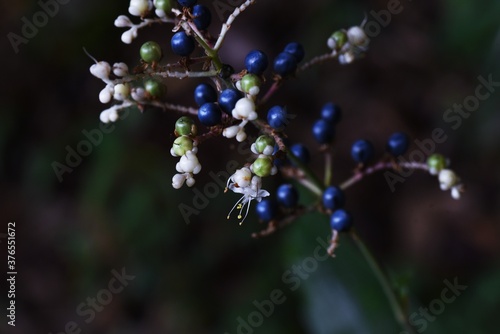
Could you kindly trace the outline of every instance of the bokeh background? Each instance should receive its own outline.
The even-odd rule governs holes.
[[[179,211],[179,204],[193,205],[193,189],[184,188],[175,192],[170,185],[176,161],[169,153],[176,114],[151,110],[141,115],[137,110],[121,121],[83,161],[59,183],[51,164],[66,160],[67,146],[75,148],[85,137],[81,131],[99,128],[99,112],[105,108],[97,99],[103,84],[89,74],[90,59],[82,51],[83,46],[99,60],[139,64],[138,48],[145,40],[154,39],[164,47],[167,60],[173,60],[168,44],[171,32],[167,26],[145,29],[131,46],[120,43],[121,30],[112,26],[116,16],[127,13],[128,1],[71,0],[15,54],[7,38],[2,38],[0,149],[0,233],[6,233],[9,220],[17,222],[16,328],[6,326],[7,288],[4,274],[0,274],[2,320],[0,326],[1,333],[61,333],[72,320],[83,333],[238,333],[238,317],[245,319],[256,309],[252,301],[269,299],[272,291],[280,288],[286,298],[260,326],[240,333],[401,333],[381,289],[362,256],[347,236],[343,237],[335,259],[321,261],[293,292],[281,276],[313,255],[319,239],[329,237],[327,217],[311,214],[267,238],[254,240],[249,235],[261,229],[253,212],[242,227],[225,216],[238,196],[221,193],[186,224]],[[350,144],[357,138],[372,139],[381,157],[387,137],[394,131],[406,131],[414,139],[425,140],[437,126],[444,129],[449,139],[435,148],[452,159],[452,167],[466,182],[468,192],[457,202],[440,190],[436,179],[418,171],[391,193],[381,172],[366,179],[347,191],[347,208],[354,213],[356,229],[409,302],[410,314],[440,298],[445,279],[467,285],[467,289],[421,332],[430,333],[491,333],[497,331],[500,308],[500,191],[500,134],[499,91],[495,91],[456,131],[443,121],[444,111],[475,93],[479,75],[500,81],[498,62],[500,55],[500,1],[401,1],[402,9],[372,42],[368,57],[347,67],[332,62],[315,68],[287,83],[269,103],[286,105],[296,118],[289,128],[290,141],[308,144],[313,156],[312,166],[322,174],[322,158],[309,130],[323,103],[333,101],[342,106],[345,115],[337,130],[334,183],[347,179],[355,166],[349,156]],[[221,56],[239,71],[247,52],[258,47],[274,57],[288,41],[299,41],[305,46],[308,58],[327,51],[326,40],[332,31],[360,23],[366,14],[387,8],[387,1],[259,1],[235,22]],[[195,187],[202,192],[204,184],[212,181],[208,173],[225,171],[227,161],[247,162],[230,140],[220,138],[202,145],[199,156],[204,167]],[[88,323],[76,311],[78,305],[99,293],[122,268],[135,278]],[[24,16],[30,20],[41,8],[36,1],[14,1],[0,4],[2,34],[20,33]],[[192,90],[201,80],[167,81],[169,101],[193,106]],[[213,9],[212,31],[215,35],[221,22],[214,5],[239,1],[200,1]],[[6,272],[6,241],[0,238],[0,267]],[[283,179],[265,181],[271,193]],[[301,191],[302,203],[311,203],[315,199]]]

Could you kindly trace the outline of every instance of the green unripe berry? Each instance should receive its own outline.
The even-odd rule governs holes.
[[[251,95],[256,95],[259,93],[260,89],[261,81],[257,75],[249,73],[243,76],[240,82],[241,88],[242,91]]]
[[[154,98],[159,98],[163,96],[166,92],[166,86],[162,83],[154,79],[149,79],[144,82],[144,89]]]
[[[160,47],[159,44],[153,41],[148,41],[141,46],[140,51],[140,55],[143,61],[149,64],[154,63],[152,62],[157,62],[161,59],[162,55],[162,52]]]
[[[274,148],[275,142],[274,138],[271,137],[266,135],[260,135],[255,142],[255,148],[258,153],[262,154],[266,148],[270,146],[270,147]]]
[[[440,154],[432,154],[427,160],[427,164],[430,170],[431,174],[436,174],[438,173],[445,168],[446,168],[447,164],[446,158],[442,155]]]
[[[191,118],[187,117],[188,116],[183,116],[178,119],[175,124],[175,132],[177,136],[185,136],[196,135],[197,131],[196,126]]]
[[[181,136],[177,138],[176,138],[174,142],[172,147],[173,151],[177,156],[181,156],[185,155],[187,151],[189,151],[193,149],[193,140],[190,138],[186,136]]]
[[[173,7],[172,8],[172,4],[170,0],[154,0],[154,4],[155,8],[162,10],[167,14],[169,14],[171,11]]]
[[[252,166],[252,169],[253,173],[260,177],[263,177],[271,175],[271,172],[273,167],[273,163],[271,158],[266,156],[261,156],[255,160]]]
[[[345,44],[347,41],[347,35],[344,31],[338,30],[333,33],[328,40],[328,45],[331,49],[338,50],[342,48]]]

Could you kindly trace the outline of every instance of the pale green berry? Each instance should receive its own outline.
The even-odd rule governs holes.
[[[333,33],[328,40],[328,45],[331,49],[338,50],[342,48],[345,44],[347,41],[347,36],[345,32],[341,30],[338,30]]]
[[[447,166],[447,162],[445,157],[443,155],[439,154],[432,154],[427,160],[427,164],[432,175],[436,175]]]
[[[173,144],[173,145],[172,149],[176,156],[181,156],[185,155],[187,151],[189,151],[193,149],[193,140],[190,138],[186,136],[181,136],[177,138],[176,138]]]
[[[143,61],[150,64],[154,62],[158,62],[161,58],[162,56],[162,52],[161,48],[158,43],[157,43],[153,41],[148,41],[141,46],[140,51],[140,55]]]
[[[261,154],[262,154],[266,148],[267,147],[269,146],[274,147],[275,143],[275,142],[274,138],[271,137],[266,135],[262,135],[255,140],[255,145],[256,151]]]
[[[158,9],[162,10],[166,13],[168,14],[172,9],[172,5],[171,0],[154,0],[154,6]]]
[[[259,93],[260,89],[261,81],[257,75],[249,73],[243,76],[240,82],[241,88],[242,91],[251,95],[256,95]]]
[[[272,170],[273,166],[273,163],[271,158],[267,156],[261,156],[255,160],[252,166],[252,169],[253,173],[260,177],[263,177],[271,175]]]
[[[183,116],[178,119],[175,124],[175,132],[177,136],[181,136],[186,135],[184,136],[196,135],[197,131],[196,125],[195,125],[193,120],[187,116]]]

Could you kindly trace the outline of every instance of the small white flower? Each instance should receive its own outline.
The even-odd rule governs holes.
[[[224,129],[222,135],[227,138],[232,138],[236,136],[240,130],[240,128],[238,125],[234,125]]]
[[[115,19],[114,24],[117,27],[129,27],[133,25],[133,24],[129,18],[125,15],[120,15]]]
[[[109,112],[109,120],[112,122],[116,122],[119,118],[118,110],[115,108],[111,108]]]
[[[122,77],[127,75],[129,70],[127,64],[120,62],[121,63],[117,63],[113,64],[113,74],[119,77]]]
[[[232,115],[235,119],[244,120],[253,120],[257,119],[258,115],[255,111],[255,105],[253,101],[251,99],[247,98],[240,98],[235,105],[235,107],[232,111]]]
[[[111,68],[110,64],[104,61],[101,61],[94,64],[90,67],[90,70],[91,74],[98,78],[102,80],[109,80],[109,76],[111,72]]]
[[[201,169],[201,165],[195,153],[191,151],[187,151],[185,155],[182,156],[180,160],[176,165],[176,170],[180,173],[190,173],[197,174],[199,173]]]
[[[239,142],[243,142],[245,139],[246,141],[247,135],[244,129],[245,128],[240,128],[242,129],[237,133],[236,138],[237,141]]]
[[[187,178],[187,175],[189,174],[175,174],[172,179],[172,184],[173,188],[178,189],[180,189],[183,185]]]
[[[130,3],[128,10],[131,15],[143,17],[144,16],[152,9],[153,5],[152,1],[144,0],[131,0]]]
[[[358,26],[354,26],[354,27],[349,28],[347,32],[347,36],[349,43],[357,47],[364,48],[368,46],[370,40],[369,39],[366,34],[362,28]]]
[[[344,53],[339,55],[338,57],[339,63],[343,65],[352,63],[354,61],[356,57],[353,51],[351,50],[349,50]]]
[[[458,176],[452,170],[446,169],[444,169],[439,172],[438,180],[439,178],[440,185],[442,190],[448,190],[452,188],[454,186],[458,184],[459,180]]]
[[[250,205],[252,200],[256,200],[259,202],[265,197],[271,195],[268,191],[261,189],[262,183],[260,176],[253,176],[250,181],[248,180],[252,174],[249,168],[245,167],[238,170],[232,175],[228,181],[228,189],[229,189],[236,193],[243,194],[243,195],[236,203],[228,214],[227,219],[229,219],[231,214],[235,209],[240,210],[238,216],[241,221],[238,223],[241,225],[247,216],[249,211]],[[241,215],[246,205],[247,206],[245,216]]]
[[[138,87],[137,88],[133,88],[131,91],[131,98],[138,102],[145,102],[143,101],[147,100],[147,94],[144,88]]]
[[[99,116],[101,122],[105,123],[109,123],[110,121],[109,117],[110,111],[110,109],[105,109],[107,110],[103,110],[100,114],[100,118]]]
[[[456,199],[456,200],[460,199],[461,194],[462,190],[462,187],[460,186],[456,186],[451,188],[451,192],[452,198]]]
[[[121,41],[126,44],[131,44],[132,42],[137,36],[138,35],[137,30],[135,27],[132,27],[132,28],[122,33],[121,37]]]
[[[108,84],[105,88],[100,91],[99,96],[99,101],[104,104],[109,103],[113,97],[114,91],[113,85]]]

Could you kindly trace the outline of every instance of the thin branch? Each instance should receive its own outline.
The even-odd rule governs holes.
[[[426,163],[410,162],[404,162],[398,163],[392,162],[383,162],[383,161],[371,166],[366,168],[362,170],[356,172],[352,177],[341,184],[340,188],[344,190],[350,187],[363,179],[364,177],[379,171],[390,169],[404,168],[409,169],[418,169],[426,171],[430,170],[429,169]]]
[[[213,49],[216,51],[218,51],[222,45],[224,39],[232,24],[238,15],[242,13],[247,7],[255,3],[256,0],[247,0],[247,1],[235,9],[232,14],[228,17],[227,21],[222,25],[221,31]]]

